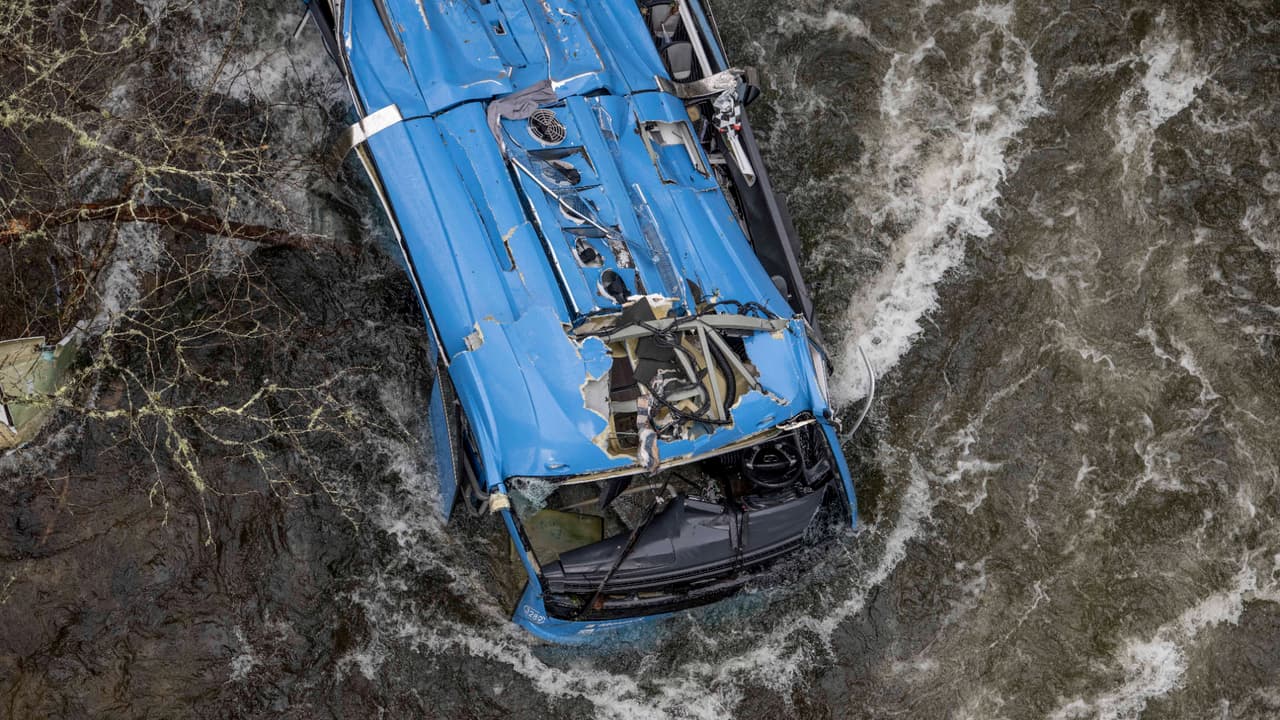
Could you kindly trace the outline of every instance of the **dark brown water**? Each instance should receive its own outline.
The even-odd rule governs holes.
[[[855,343],[869,354],[882,382],[867,428],[845,443],[858,468],[862,526],[787,584],[672,621],[652,645],[594,654],[538,646],[508,623],[474,535],[438,522],[423,410],[429,382],[421,323],[399,269],[379,252],[388,233],[364,189],[301,166],[273,196],[310,231],[360,246],[340,255],[257,249],[204,280],[151,298],[168,310],[116,320],[116,353],[77,402],[106,412],[159,397],[174,415],[64,411],[34,446],[0,460],[5,526],[0,539],[0,717],[399,717],[1280,718],[1280,167],[1280,8],[1271,2],[1137,3],[811,2],[714,4],[733,58],[762,68],[768,95],[750,110],[805,241],[807,272],[840,368],[839,392],[851,417],[863,393]],[[342,124],[342,95],[311,34],[290,45],[294,7],[251,7],[243,22],[253,47],[212,84],[230,105],[266,111],[269,142],[322,149],[322,130]],[[148,3],[159,29],[150,41],[174,48],[171,73],[202,86],[232,11]],[[131,224],[108,296],[146,276],[149,231]],[[150,346],[121,329],[184,327],[223,317],[232,339],[193,335]],[[190,437],[204,493],[175,459],[174,437]],[[320,426],[289,408],[324,407]]]

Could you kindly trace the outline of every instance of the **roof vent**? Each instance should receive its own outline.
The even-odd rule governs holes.
[[[560,122],[553,111],[546,109],[538,109],[528,118],[528,128],[531,135],[540,142],[550,145],[556,145],[564,141],[566,134],[565,126]]]

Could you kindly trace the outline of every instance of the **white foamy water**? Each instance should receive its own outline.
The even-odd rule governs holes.
[[[850,304],[845,327],[846,346],[837,359],[837,376],[832,388],[838,403],[850,403],[866,395],[865,372],[854,346],[862,346],[879,376],[894,367],[921,332],[929,314],[937,305],[937,286],[963,261],[966,244],[971,238],[986,238],[993,231],[985,216],[997,208],[1001,182],[1011,167],[1008,145],[1032,118],[1043,112],[1036,65],[1027,46],[1008,28],[1013,6],[984,6],[962,18],[977,35],[962,70],[947,78],[930,77],[929,63],[944,56],[931,36],[908,51],[895,52],[880,88],[881,129],[868,142],[873,157],[865,177],[860,177],[850,193],[873,193],[856,201],[870,212],[874,227],[890,227],[890,254],[878,275],[865,283]],[[992,65],[989,50],[999,46],[999,62]]]
[[[1133,172],[1120,186],[1080,190],[1078,176],[1056,185],[1029,171],[1010,214],[1055,230],[991,242],[1006,177],[1016,170],[1023,140],[1041,146],[1059,117],[1019,137],[1043,109],[1037,67],[1027,47],[1044,15],[1010,3],[960,8],[930,0],[865,16],[807,0],[778,10],[745,4],[763,33],[751,39],[785,109],[771,132],[819,145],[838,132],[859,132],[859,159],[800,181],[830,220],[816,253],[837,260],[857,254],[856,296],[821,299],[850,305],[836,334],[837,400],[848,404],[863,394],[860,343],[882,375],[903,363],[939,305],[938,292],[976,246],[1014,269],[999,282],[1046,281],[1057,298],[1022,327],[1013,319],[992,351],[957,343],[985,371],[982,382],[946,374],[956,365],[924,353],[912,372],[939,382],[891,398],[863,462],[872,463],[861,526],[778,586],[664,622],[652,646],[606,650],[548,648],[515,626],[468,523],[443,523],[420,389],[391,371],[379,399],[362,394],[353,409],[375,419],[350,450],[379,471],[353,478],[340,489],[360,523],[355,577],[344,576],[333,608],[348,632],[306,666],[282,662],[285,635],[249,616],[231,630],[218,669],[235,702],[260,699],[294,681],[288,698],[361,714],[440,714],[463,705],[463,713],[634,718],[841,715],[888,717],[1021,718],[1035,701],[1055,720],[1150,718],[1164,699],[1182,706],[1224,662],[1235,625],[1253,621],[1256,603],[1280,603],[1274,539],[1263,526],[1280,483],[1272,454],[1233,425],[1274,425],[1264,390],[1242,394],[1233,368],[1193,325],[1173,327],[1158,305],[1135,322],[1081,323],[1052,303],[1093,320],[1112,308],[1070,303],[1086,289],[1114,296],[1108,265],[1146,270],[1171,263],[1164,235],[1143,253],[1117,258],[1115,235],[1082,219],[1148,179],[1154,136],[1181,113],[1224,134],[1249,126],[1238,119],[1195,115],[1207,93],[1231,91],[1208,83],[1196,51],[1161,17],[1136,52],[1125,37],[1100,72],[1134,71],[1122,101],[1098,114],[1101,155]],[[275,113],[271,139],[314,144],[329,128],[316,78],[334,78],[308,29],[309,49],[289,53],[283,35],[297,15],[255,9],[244,34],[258,46],[220,66],[224,36],[181,38],[193,50],[177,62],[202,86],[215,76],[233,102]],[[353,224],[325,204],[364,208],[365,230],[377,231],[372,201],[352,201],[308,166],[236,217],[262,223],[285,216],[318,233],[346,237]],[[1280,174],[1262,174],[1238,224],[1250,237],[1239,246],[1272,259],[1259,267],[1280,279],[1280,248],[1274,231]],[[105,276],[117,311],[136,301],[138,273],[154,264],[148,226],[130,225]],[[213,17],[200,7],[144,0],[158,32],[174,38],[183,19],[198,25]],[[1106,602],[1091,638],[1063,638],[1095,579]],[[1229,273],[1244,251],[1223,256],[1214,281],[1240,284],[1239,297],[1262,297],[1261,283]],[[1275,337],[1275,307],[1249,306],[1260,357]],[[1189,583],[1164,597],[1129,594],[1131,586],[1185,572]],[[943,329],[964,335],[1001,301],[983,298]],[[1186,280],[1147,290],[1174,305],[1201,299],[1178,292],[1197,280],[1189,266]],[[215,255],[215,268],[231,273],[250,249],[227,243]],[[1085,78],[1050,51],[1041,55],[1047,76]],[[1185,232],[1207,254],[1229,227]],[[1007,245],[1038,247],[1019,269]],[[122,93],[111,101],[122,113],[142,95]],[[1230,305],[1207,323],[1233,329]],[[849,69],[815,73],[809,64],[846,62]],[[54,441],[69,452],[82,450],[78,436]],[[1133,521],[1153,498],[1169,502]],[[1133,379],[1131,396],[1109,389]],[[1249,153],[1215,153],[1225,164]],[[855,226],[863,236],[833,241]],[[863,95],[870,107],[849,109]]]
[[[370,675],[384,671],[382,662],[395,642],[439,655],[462,653],[504,665],[530,682],[546,697],[585,699],[599,716],[613,718],[726,717],[753,688],[767,688],[784,696],[807,672],[833,654],[832,641],[841,626],[865,608],[870,594],[894,572],[929,521],[940,489],[1000,467],[970,455],[981,417],[926,459],[888,446],[880,450],[881,461],[908,470],[906,482],[882,517],[863,527],[853,543],[864,558],[839,561],[849,576],[829,579],[820,603],[772,603],[769,628],[749,636],[702,631],[697,620],[680,625],[681,641],[699,649],[678,653],[675,663],[644,666],[640,673],[615,673],[588,659],[544,661],[530,638],[510,624],[480,577],[451,569],[460,593],[489,622],[463,625],[436,615],[404,597],[394,569],[369,579],[357,598],[380,628],[370,645],[351,654],[349,664]],[[848,345],[836,358],[843,379],[838,391],[843,401],[857,399],[863,370],[851,343],[860,337],[879,375],[890,369],[908,349],[937,300],[935,287],[963,258],[965,241],[992,233],[984,214],[996,208],[1000,183],[1012,162],[1005,156],[1010,142],[1041,109],[1036,67],[1026,47],[1009,30],[1013,6],[987,6],[963,18],[980,38],[961,73],[960,87],[935,87],[924,79],[923,65],[937,50],[931,39],[895,55],[879,89],[883,132],[868,142],[875,156],[868,175],[856,178],[859,186],[881,188],[882,196],[854,200],[860,209],[874,206],[877,224],[905,228],[891,241],[892,255],[880,276],[852,304]],[[406,569],[443,566],[441,531],[432,499],[410,490],[408,506],[401,499],[385,505],[383,529],[395,537]],[[778,20],[779,31],[785,35],[830,29],[851,38],[871,38],[860,18],[830,10],[818,16],[789,11]],[[974,508],[982,502],[984,483],[973,491]],[[998,63],[992,67],[988,50],[999,43]],[[939,107],[953,107],[946,118],[935,114]],[[816,99],[804,94],[796,101],[812,105]],[[654,653],[665,653],[660,640]]]
[[[1210,76],[1210,72],[1199,59],[1190,40],[1182,38],[1163,12],[1155,20],[1155,28],[1141,43],[1139,54],[1129,60],[1146,66],[1140,82],[1124,92],[1119,100],[1111,132],[1116,142],[1115,150],[1121,156],[1125,177],[1123,186],[1128,207],[1139,207],[1138,196],[1152,170],[1151,152],[1157,129],[1194,102],[1197,92]]]
[[[249,678],[254,669],[259,666],[261,662],[241,627],[237,626],[234,629],[234,636],[241,649],[239,653],[232,658],[230,665],[230,681],[239,682]]]
[[[829,31],[834,30],[851,37],[875,41],[865,23],[858,17],[833,8],[828,10],[824,15],[818,16],[801,11],[790,11],[780,14],[778,18],[778,30],[788,35],[815,30]]]
[[[142,276],[155,270],[165,251],[161,238],[160,226],[147,223],[124,223],[119,226],[115,247],[109,263],[98,279],[97,286],[99,305],[97,313],[87,328],[92,333],[99,333],[107,328],[116,316],[131,309],[140,297]]]
[[[1159,628],[1151,636],[1130,638],[1124,641],[1115,661],[1123,677],[1121,684],[1089,699],[1076,698],[1064,704],[1049,716],[1051,720],[1082,720],[1089,717],[1098,720],[1125,720],[1140,717],[1150,701],[1181,687],[1188,665],[1187,652],[1192,648],[1203,631],[1221,624],[1237,624],[1242,613],[1246,599],[1259,599],[1275,592],[1277,587],[1274,581],[1259,584],[1258,574],[1251,565],[1253,558],[1246,554],[1230,588],[1209,595],[1184,611],[1177,617]]]

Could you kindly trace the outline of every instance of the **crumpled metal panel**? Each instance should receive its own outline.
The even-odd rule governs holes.
[[[396,102],[406,117],[433,114],[468,101],[489,99],[549,78],[564,96],[600,91],[620,94],[657,89],[654,77],[665,72],[643,25],[633,19],[637,11],[632,0],[497,0],[485,3],[461,0],[382,0],[386,23],[374,0],[348,0],[342,30],[357,87],[369,110]],[[397,37],[388,36],[387,25]]]
[[[664,73],[633,0],[496,0],[489,2],[385,0],[392,27],[403,41],[405,61],[387,35],[373,0],[350,0],[343,17],[350,65],[362,106],[375,109],[394,103],[406,119],[371,136],[367,143],[450,364],[448,369],[485,461],[484,481],[492,488],[511,476],[571,475],[633,466],[635,458],[610,454],[598,439],[607,427],[606,414],[588,391],[591,379],[605,377],[611,361],[599,340],[576,341],[566,332],[582,315],[617,307],[617,300],[599,292],[604,271],[614,270],[632,293],[663,293],[688,309],[695,304],[691,282],[707,297],[757,302],[786,317],[791,310],[755,257],[746,236],[714,179],[697,171],[695,161],[708,162],[699,149],[646,144],[645,122],[687,126],[688,116],[679,99],[657,91],[653,76]],[[659,444],[663,460],[707,452],[742,439],[807,410],[820,414],[825,402],[815,394],[804,323],[795,320],[786,331],[747,338],[747,352],[763,389],[743,393],[732,411],[734,425]],[[486,100],[545,78],[550,69],[562,101],[548,108],[565,127],[565,141],[549,147],[530,135],[526,121],[503,120],[512,159],[532,171],[537,181],[508,165],[485,121]],[[594,233],[599,225],[615,237],[586,237],[599,254],[599,264],[584,264],[575,250],[580,233]],[[576,181],[548,189],[550,160],[568,164]],[[591,222],[566,211],[565,205],[590,208]],[[607,94],[582,97],[579,93],[601,89]]]
[[[505,278],[491,245],[485,238],[486,229],[432,118],[424,118],[396,125],[371,137],[367,143],[377,162],[407,248],[427,290],[427,301],[449,355],[464,348],[462,339],[472,332],[475,322],[482,318],[511,323],[530,301],[522,286]]]
[[[570,475],[633,466],[634,457],[611,455],[593,441],[605,428],[607,420],[584,403],[583,385],[590,379],[604,376],[611,362],[603,343],[592,337],[580,344],[569,338],[551,314],[530,312],[513,323],[481,322],[478,326],[484,337],[481,347],[457,354],[449,371],[484,456],[497,462],[485,467],[486,481],[493,487],[508,477]],[[761,369],[760,381],[767,394],[756,391],[747,392],[733,409],[734,425],[696,438],[659,442],[661,458],[668,459],[708,452],[771,427],[816,405],[802,371],[809,359],[802,321],[793,321],[787,331],[775,335],[759,334],[750,339],[752,358]]]
[[[622,274],[633,294],[642,290],[682,299],[691,306],[687,281],[693,281],[708,294],[733,299],[752,299],[785,316],[790,310],[755,258],[746,237],[713,178],[695,172],[684,148],[675,149],[676,161],[689,167],[674,183],[663,177],[637,129],[647,121],[688,124],[684,108],[674,97],[660,93],[645,93],[626,97],[569,98],[555,112],[568,131],[562,147],[581,147],[581,156],[589,161],[591,177],[583,180],[581,188],[553,188],[563,197],[578,197],[593,208],[596,221],[608,227],[617,227],[634,268],[624,267],[604,243],[597,247],[605,261],[600,268],[581,268],[574,255],[572,241],[559,232],[567,223],[562,207],[534,181],[522,174],[517,180],[547,234],[566,277],[575,303],[583,313],[617,306],[597,291],[600,274],[606,267]],[[522,121],[503,121],[513,156],[524,157],[522,149],[542,149]],[[536,161],[525,159],[524,164],[537,167]],[[639,272],[639,282],[631,280]]]
[[[387,36],[373,0],[351,0],[344,3],[341,32],[345,53],[349,57],[353,83],[357,92],[358,109],[367,114],[393,104],[398,105],[402,117],[422,116],[429,113],[428,105],[421,95],[416,81],[409,67],[401,59],[395,46]]]

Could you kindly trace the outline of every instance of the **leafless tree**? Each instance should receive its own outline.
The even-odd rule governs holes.
[[[299,313],[255,259],[262,247],[277,246],[316,256],[365,252],[313,230],[305,199],[323,173],[323,133],[298,134],[299,116],[320,127],[332,119],[322,93],[293,86],[276,98],[254,87],[266,77],[292,72],[297,62],[275,32],[266,49],[244,0],[212,6],[204,2],[156,8],[91,0],[7,0],[0,10],[0,209],[0,337],[65,335],[76,323],[92,322],[92,337],[71,381],[47,401],[64,422],[91,423],[148,460],[151,496],[167,509],[168,478],[180,477],[199,494],[254,491],[324,493],[344,503],[315,448],[355,442],[371,421],[351,409],[349,378],[369,368],[336,366],[305,374],[305,384],[267,378],[248,384],[224,373],[251,365],[273,342],[297,338]],[[216,482],[228,476],[257,478],[258,482]]]

